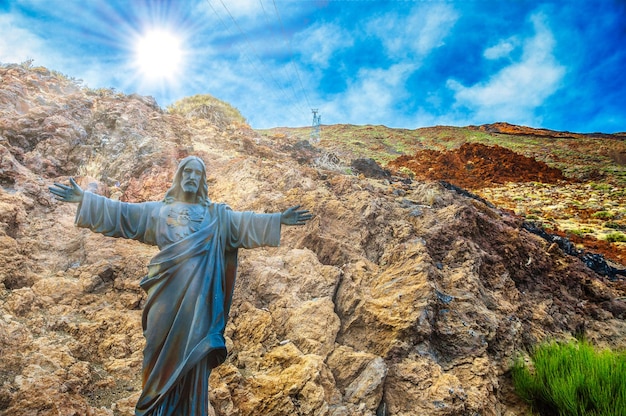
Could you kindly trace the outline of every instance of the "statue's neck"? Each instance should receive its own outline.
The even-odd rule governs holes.
[[[181,202],[190,203],[195,203],[196,201],[196,193],[192,192],[183,192],[182,195]]]

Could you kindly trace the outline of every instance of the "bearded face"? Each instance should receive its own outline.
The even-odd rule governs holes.
[[[187,163],[183,169],[180,183],[181,187],[185,193],[190,193],[195,195],[198,191],[202,177],[204,173],[203,166],[196,160],[192,160]]]
[[[163,201],[169,204],[178,201],[182,201],[192,203],[199,203],[203,205],[207,205],[211,203],[208,197],[208,188],[206,180],[206,168],[204,162],[196,156],[189,156],[180,162],[171,187],[166,193]]]

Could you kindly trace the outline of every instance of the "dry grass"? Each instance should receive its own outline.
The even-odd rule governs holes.
[[[187,118],[199,118],[204,119],[222,128],[224,128],[232,124],[239,126],[246,125],[246,120],[236,108],[227,103],[209,95],[196,95],[184,98],[167,107],[169,113],[182,115]]]
[[[342,163],[338,156],[331,152],[323,152],[322,155],[314,159],[313,164],[317,167],[326,170],[334,171],[334,172],[350,174],[351,172],[351,168]]]

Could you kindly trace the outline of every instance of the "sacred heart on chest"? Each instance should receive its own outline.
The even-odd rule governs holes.
[[[193,209],[193,207],[172,207],[169,212],[166,221],[168,226],[176,228],[179,227],[190,229],[194,231],[197,225],[202,222],[204,216],[202,211]]]

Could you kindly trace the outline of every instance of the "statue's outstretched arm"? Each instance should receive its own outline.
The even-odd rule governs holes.
[[[62,201],[67,202],[78,203],[82,201],[84,192],[71,176],[70,179],[70,186],[58,183],[54,183],[54,185],[49,187],[50,192],[54,195],[56,199]]]
[[[281,213],[281,224],[290,225],[305,225],[312,217],[308,210],[297,210],[300,208],[300,204],[287,209]]]

